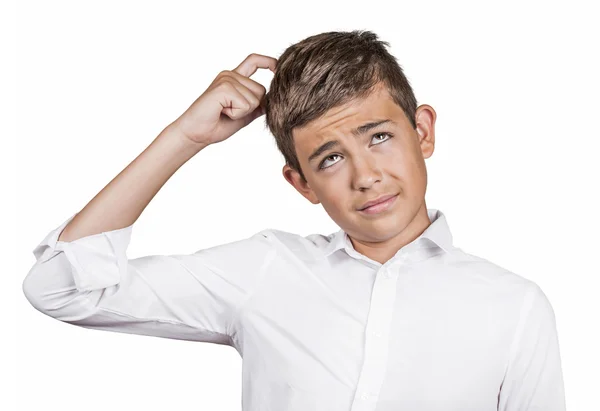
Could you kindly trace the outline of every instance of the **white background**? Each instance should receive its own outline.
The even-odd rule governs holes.
[[[592,1],[532,2],[385,2],[372,0],[367,2],[274,2],[22,1],[4,17],[5,37],[14,39],[16,85],[9,84],[13,99],[6,109],[15,116],[14,127],[4,129],[3,141],[13,146],[14,156],[5,159],[15,177],[15,209],[8,219],[13,230],[4,249],[3,303],[15,301],[7,316],[16,326],[15,354],[7,348],[1,371],[16,385],[16,399],[1,395],[5,410],[241,410],[241,358],[232,347],[85,329],[51,319],[36,311],[23,296],[20,284],[35,261],[32,251],[48,232],[83,207],[204,91],[221,69],[234,69],[251,52],[278,57],[286,47],[314,33],[367,28],[389,43],[413,87],[419,104],[428,103],[437,111],[435,154],[426,161],[429,177],[427,205],[445,212],[457,246],[538,283],[549,298],[556,314],[568,410],[589,410],[597,401],[600,338],[598,334],[599,239],[599,110],[598,15]],[[132,258],[150,254],[186,253],[248,236],[266,227],[304,234],[333,232],[338,228],[321,207],[305,200],[282,176],[283,159],[262,117],[224,142],[205,149],[178,170],[136,221],[127,255]],[[268,87],[273,73],[261,69],[252,78]]]

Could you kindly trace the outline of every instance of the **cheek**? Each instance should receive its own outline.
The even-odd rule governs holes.
[[[399,147],[391,153],[391,155],[386,158],[386,168],[389,172],[391,174],[400,178],[405,178],[413,175],[417,166],[411,153],[407,153],[406,149]]]
[[[337,216],[344,213],[344,210],[348,210],[348,207],[352,207],[352,204],[348,205],[349,201],[346,197],[347,193],[344,193],[339,184],[333,184],[320,187],[320,193],[319,198],[323,207],[326,209],[329,214],[333,216]]]
[[[338,204],[341,200],[342,194],[340,188],[340,184],[335,184],[334,178],[329,181],[326,181],[325,183],[313,188],[313,190],[319,199],[322,204],[327,205],[333,205]]]
[[[343,191],[339,188],[339,184],[336,188],[336,185],[332,185],[332,187],[325,194],[328,204],[330,204],[337,208],[339,208],[342,204],[344,200],[343,193],[340,191]]]
[[[424,161],[422,157],[414,156],[408,164],[407,175],[408,181],[411,187],[411,191],[416,195],[420,197],[424,195],[425,188],[427,184],[427,173]]]
[[[420,154],[409,150],[415,150],[411,147],[407,147],[407,151],[402,152],[398,150],[394,154],[393,158],[388,166],[388,172],[395,178],[399,179],[402,183],[403,189],[414,194],[416,194],[424,184],[426,180],[426,170],[424,161]]]

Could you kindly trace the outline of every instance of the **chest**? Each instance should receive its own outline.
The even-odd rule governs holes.
[[[348,410],[358,402],[376,401],[380,404],[415,404],[431,401],[431,393],[459,404],[464,398],[490,400],[496,395],[502,378],[511,328],[492,292],[477,284],[468,284],[444,280],[444,274],[408,269],[376,270],[321,271],[300,266],[283,272],[274,270],[265,286],[259,288],[244,307],[239,322],[243,355],[245,378],[263,382],[262,392],[288,393],[285,398],[295,398],[299,401],[327,402],[331,409]]]

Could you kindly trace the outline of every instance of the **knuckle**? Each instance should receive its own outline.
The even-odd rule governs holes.
[[[234,89],[235,88],[231,81],[225,80],[224,80],[220,82],[218,86],[223,90],[226,91],[230,91]]]

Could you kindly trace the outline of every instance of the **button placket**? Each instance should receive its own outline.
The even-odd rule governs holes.
[[[357,386],[356,395],[351,411],[373,411],[377,402],[386,371],[389,351],[389,332],[396,293],[395,282],[398,276],[394,268],[385,266],[381,268],[377,275],[372,294],[371,304],[367,324],[367,337],[365,341],[365,347],[364,358]]]

